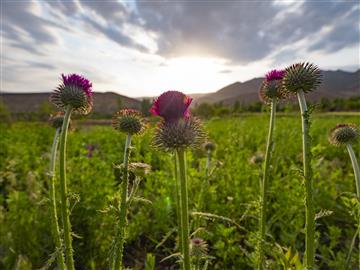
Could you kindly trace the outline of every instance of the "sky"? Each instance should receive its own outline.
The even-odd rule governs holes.
[[[188,93],[201,93],[212,92],[237,81],[243,81],[262,76],[271,69],[282,68],[299,61],[313,62],[323,69],[355,71],[360,68],[360,5],[358,1],[302,0],[283,1],[279,0],[222,0],[164,1],[158,0],[136,1],[104,0],[100,1],[86,0],[47,0],[39,1],[1,0],[1,75],[0,90],[4,92],[51,92],[60,82],[60,74],[79,73],[92,81],[94,91],[102,92],[111,91],[132,97],[155,96],[167,90],[178,90]]]

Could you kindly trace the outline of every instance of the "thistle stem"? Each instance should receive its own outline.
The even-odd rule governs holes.
[[[186,173],[185,156],[184,149],[177,149],[178,160],[179,162],[180,185],[180,190],[181,212],[181,218],[182,222],[181,223],[183,250],[183,260],[184,270],[190,270],[190,263],[189,240],[189,226],[188,205],[187,182],[186,177]]]
[[[127,220],[128,202],[128,168],[130,151],[131,139],[131,134],[127,134],[124,151],[124,157],[123,161],[124,167],[122,183],[122,190],[120,206],[119,220],[118,231],[117,237],[115,245],[116,250],[115,251],[115,259],[114,270],[119,270],[123,269],[123,262],[122,264],[124,246],[125,238],[125,229]]]
[[[357,196],[357,197],[360,202],[360,172],[359,165],[357,161],[356,156],[350,143],[346,145],[351,160],[354,173],[356,186]],[[360,213],[358,213],[359,217],[358,218],[358,225],[359,239],[359,243],[358,248],[360,252]],[[359,270],[360,268],[360,253],[359,255]]]
[[[181,222],[181,207],[180,203],[179,184],[178,170],[177,161],[177,154],[175,151],[174,156],[174,168],[175,188],[175,192],[176,206],[176,210],[178,226],[179,244],[179,249],[181,254],[183,254],[183,243],[182,238],[183,240],[182,233],[181,227],[182,229]],[[181,263],[181,269],[183,269],[183,265]]]
[[[276,105],[276,99],[274,98],[271,103],[271,108],[269,128],[267,141],[265,158],[264,165],[264,169],[263,178],[261,186],[260,212],[260,234],[258,248],[259,256],[258,261],[258,265],[257,270],[263,270],[264,252],[264,248],[266,229],[266,223],[267,193],[269,177],[270,161],[273,142],[273,132],[275,123]]]
[[[60,182],[61,204],[61,209],[63,225],[64,233],[64,239],[67,270],[73,270],[75,269],[74,265],[72,243],[71,228],[70,219],[69,204],[67,191],[66,170],[66,149],[67,135],[71,113],[72,113],[72,107],[69,105],[66,109],[62,127],[61,129],[60,146]]]
[[[305,244],[305,269],[309,270],[313,270],[315,265],[314,255],[315,251],[314,245],[315,237],[315,214],[313,196],[313,187],[311,165],[311,138],[309,133],[310,125],[310,117],[305,98],[304,92],[301,89],[297,94],[298,99],[301,112],[302,120],[302,134],[303,156],[303,172],[305,184],[305,204],[306,220],[305,229],[306,233]]]
[[[360,171],[359,167],[355,154],[351,145],[352,144],[347,144],[346,146],[351,160],[354,173],[356,186],[357,196],[360,201]]]
[[[58,269],[62,270],[66,269],[64,256],[62,248],[62,241],[58,222],[57,207],[56,203],[55,180],[55,166],[57,151],[59,140],[60,129],[57,128],[55,133],[51,150],[50,165],[49,171],[49,175],[51,179],[50,193],[52,222],[52,226],[53,236],[55,241],[55,245],[57,250],[57,257]]]

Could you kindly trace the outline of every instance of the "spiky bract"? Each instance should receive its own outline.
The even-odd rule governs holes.
[[[270,104],[273,100],[275,98],[278,100],[285,99],[287,95],[286,94],[282,87],[282,81],[280,80],[274,80],[270,81],[264,80],[261,86],[259,93],[260,99],[265,103]]]
[[[207,255],[208,249],[208,245],[206,241],[201,238],[197,238],[199,237],[191,239],[190,244],[190,252],[192,256],[197,257],[202,257]]]
[[[122,109],[115,114],[113,118],[113,122],[112,123],[114,128],[119,131],[124,133],[133,135],[137,134],[141,134],[143,132],[145,125],[144,119],[139,111],[132,109]]]
[[[162,150],[167,151],[172,151],[177,149],[192,148],[197,148],[201,146],[204,142],[206,138],[206,134],[203,128],[201,121],[196,118],[190,117],[188,118],[184,118],[174,122],[161,121],[158,125],[154,138],[153,142],[154,146]]]
[[[314,90],[321,84],[322,80],[322,75],[320,69],[316,65],[309,63],[297,63],[292,65],[285,69],[285,75],[282,81],[284,89],[291,94],[295,94],[300,91],[306,93],[310,92]]]
[[[54,91],[50,96],[50,100],[54,105],[63,110],[68,106],[71,106],[74,111],[84,115],[88,114],[91,110],[93,106],[92,92],[91,85],[90,81],[79,75],[75,74],[71,74],[66,76],[62,74],[62,82]]]
[[[339,146],[349,144],[356,142],[359,138],[360,137],[360,133],[359,129],[356,125],[352,124],[338,124],[337,126],[330,131],[329,140],[330,143],[336,146]]]

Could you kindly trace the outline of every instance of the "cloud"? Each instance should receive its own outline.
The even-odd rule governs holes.
[[[68,31],[82,27],[82,32],[89,28],[122,46],[137,50],[144,53],[149,53],[149,46],[135,38],[134,27],[143,33],[156,33],[153,38],[157,45],[154,53],[166,58],[195,55],[212,56],[223,58],[237,64],[244,64],[263,59],[285,46],[304,40],[311,35],[319,37],[308,41],[305,47],[310,51],[321,51],[332,52],[359,42],[359,29],[358,25],[359,3],[351,1],[344,2],[336,1],[306,1],[289,4],[284,4],[278,1],[243,1],[136,1],[134,10],[119,1],[101,1],[81,0],[49,1],[44,2],[22,1],[4,2],[2,34],[11,41],[12,46],[24,49],[32,53],[39,54],[43,53],[41,46],[58,44],[61,37],[55,33],[60,29]],[[324,27],[330,29],[323,34]],[[42,14],[51,14],[46,17]]]
[[[359,4],[356,2],[324,1],[305,1],[297,4],[281,5],[275,4],[270,1],[246,1],[242,2],[232,1],[226,2],[187,1],[153,2],[139,1],[137,6],[139,15],[144,22],[144,27],[157,33],[159,37],[158,41],[159,47],[158,53],[166,57],[191,54],[200,54],[218,56],[242,64],[263,59],[282,47],[305,39],[310,35],[315,35],[326,27],[332,27],[331,32],[321,37],[321,42],[304,44],[311,50],[324,50],[331,52],[359,42],[358,36],[359,30],[356,26],[358,22],[358,10]]]
[[[229,69],[225,69],[220,71],[219,72],[219,73],[224,74],[232,73],[233,71]]]

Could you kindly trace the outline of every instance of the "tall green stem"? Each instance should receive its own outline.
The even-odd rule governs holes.
[[[356,186],[357,196],[360,201],[360,171],[359,167],[355,154],[351,145],[352,144],[347,144],[347,149],[351,160],[354,173]]]
[[[190,270],[190,263],[189,240],[189,226],[188,205],[187,182],[186,177],[186,173],[185,156],[184,149],[177,149],[178,160],[179,162],[180,185],[180,190],[181,212],[181,220],[182,220],[181,224],[183,249],[183,254],[182,252],[183,258],[184,270]]]
[[[265,158],[263,178],[261,188],[260,211],[260,233],[258,249],[259,255],[258,261],[258,265],[257,270],[263,270],[264,252],[264,248],[266,229],[266,223],[267,193],[269,177],[269,173],[271,154],[273,142],[273,132],[275,123],[276,105],[276,99],[274,98],[271,104],[271,108],[269,128],[267,141]]]
[[[71,227],[69,214],[69,205],[67,193],[66,167],[66,147],[67,135],[71,113],[72,113],[72,107],[68,106],[66,109],[62,127],[61,129],[60,146],[60,182],[61,204],[61,208],[63,225],[64,233],[64,239],[66,259],[66,263],[68,270],[73,270],[75,269],[74,265],[72,244]]]
[[[60,131],[58,127],[55,133],[51,150],[50,165],[49,171],[49,175],[51,179],[50,193],[51,199],[51,204],[52,226],[53,236],[55,241],[55,245],[57,250],[57,257],[58,269],[64,270],[66,269],[63,251],[62,248],[62,243],[59,226],[58,222],[57,207],[56,203],[55,180],[55,167],[57,151]]]
[[[181,222],[181,207],[180,203],[179,184],[178,170],[177,161],[177,154],[175,151],[174,156],[174,169],[175,191],[176,207],[176,211],[178,226],[179,244],[179,248],[181,255],[183,252],[182,232],[181,227],[182,229]],[[183,269],[183,265],[181,263],[181,269]]]
[[[127,134],[124,151],[124,157],[123,164],[124,166],[122,184],[122,190],[120,206],[119,223],[118,228],[118,232],[116,241],[115,246],[115,259],[114,270],[119,270],[123,269],[123,262],[122,264],[124,246],[125,238],[125,229],[127,220],[128,202],[128,168],[130,151],[131,139],[131,135]]]
[[[360,172],[359,165],[356,158],[355,154],[351,145],[352,144],[347,144],[346,146],[351,160],[354,173],[355,177],[356,189],[357,193],[357,197],[360,203]],[[360,213],[358,213],[359,217],[358,218],[358,223],[359,239],[359,243],[358,248],[360,252]],[[360,268],[360,253],[359,255],[359,270]]]
[[[307,106],[304,93],[303,91],[299,91],[297,95],[301,112],[302,120],[302,134],[303,156],[303,170],[305,185],[305,202],[306,220],[305,229],[306,233],[305,246],[305,269],[309,270],[313,270],[315,265],[314,257],[315,251],[314,245],[315,231],[315,215],[313,195],[313,184],[312,180],[311,159],[311,138],[309,133],[310,125],[310,115]]]

